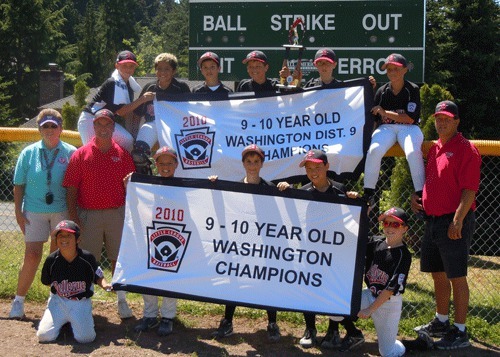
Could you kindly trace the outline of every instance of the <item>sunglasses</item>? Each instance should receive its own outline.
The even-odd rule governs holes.
[[[45,124],[41,126],[41,128],[46,129],[54,129],[58,128],[58,125],[52,124]]]
[[[403,226],[405,226],[405,224],[398,222],[393,222],[383,221],[382,223],[384,228],[390,227],[395,228],[399,228]]]

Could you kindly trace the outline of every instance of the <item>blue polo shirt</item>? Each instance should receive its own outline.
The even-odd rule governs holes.
[[[71,156],[76,149],[74,146],[60,141],[54,149],[48,150],[42,140],[28,146],[22,150],[17,162],[14,175],[14,185],[21,185],[25,186],[23,201],[23,211],[27,211],[35,213],[49,213],[62,212],[67,210],[66,201],[66,189],[61,185]],[[47,164],[42,150],[46,151],[49,164],[54,156],[56,149],[59,149],[51,170],[52,178],[50,189],[47,184]],[[51,205],[46,204],[45,197],[50,190],[54,195],[54,199]]]

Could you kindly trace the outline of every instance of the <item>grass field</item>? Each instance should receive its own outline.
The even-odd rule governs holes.
[[[470,334],[473,338],[488,344],[500,346],[500,291],[500,277],[498,273],[500,266],[500,257],[473,256],[470,260],[469,267],[469,280],[471,295],[467,325]],[[400,324],[400,334],[406,336],[415,336],[412,330],[415,326],[428,322],[433,316],[434,310],[433,287],[430,275],[419,272],[419,259],[414,257],[408,283],[407,289],[404,295],[403,315]],[[18,271],[22,261],[24,245],[22,235],[15,237],[13,233],[0,232],[0,298],[13,298],[16,288]],[[179,304],[179,310],[196,316],[213,315],[223,315],[223,307],[215,304],[181,300]],[[48,295],[48,288],[40,283],[40,268],[26,299],[33,301],[44,302]],[[302,326],[304,321],[301,313],[279,312],[279,319]],[[235,314],[249,318],[263,318],[266,311],[246,308],[239,308]],[[111,300],[115,298],[97,288],[94,300]],[[371,320],[359,320],[356,324],[365,330],[375,331]],[[318,330],[322,332],[326,331],[327,323],[327,317],[318,317]],[[140,295],[134,294],[128,294],[130,299],[141,301]],[[108,279],[112,278],[108,267],[105,271]],[[44,256],[48,255],[48,244]]]

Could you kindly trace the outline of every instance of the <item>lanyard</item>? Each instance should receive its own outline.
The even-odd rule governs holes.
[[[53,156],[49,163],[49,161],[46,149],[42,149],[43,156],[47,170],[47,186],[50,188],[52,177],[51,170],[54,164],[59,151],[59,149],[58,147],[55,151]]]

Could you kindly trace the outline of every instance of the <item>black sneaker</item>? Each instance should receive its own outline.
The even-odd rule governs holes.
[[[150,318],[144,317],[140,320],[139,324],[134,327],[134,331],[137,332],[144,332],[154,328],[159,325],[159,322],[157,318]]]
[[[157,331],[157,334],[160,336],[166,336],[172,333],[173,329],[173,320],[168,318],[162,318],[160,322],[159,327]]]
[[[223,338],[229,336],[233,334],[233,327],[232,322],[224,318],[220,321],[219,327],[216,331],[212,333],[212,337],[215,338]]]
[[[333,349],[338,348],[341,346],[341,339],[339,333],[339,331],[328,331],[321,343],[321,348],[329,349]]]
[[[302,347],[307,348],[313,347],[315,345],[316,341],[317,330],[315,329],[310,329],[306,328],[303,336],[300,340],[299,342]]]
[[[434,342],[433,340],[428,334],[424,333],[419,333],[417,338],[414,340],[403,340],[402,342],[405,347],[407,351],[421,351],[432,350],[433,348]]]
[[[467,330],[463,332],[458,329],[454,324],[445,335],[442,339],[434,343],[434,345],[437,349],[444,350],[449,350],[468,347],[471,345],[468,337]]]
[[[279,340],[281,336],[279,327],[276,322],[275,324],[273,321],[273,323],[269,323],[267,327],[267,332],[269,341],[274,342],[278,341]]]
[[[352,349],[361,344],[365,342],[365,340],[363,334],[355,335],[351,335],[347,334],[343,339],[341,345],[339,349],[339,351],[344,352],[352,350]]]
[[[450,324],[448,319],[446,322],[441,322],[436,316],[432,321],[425,325],[419,326],[414,328],[414,330],[418,333],[426,333],[428,336],[433,337],[443,337],[450,329]]]

